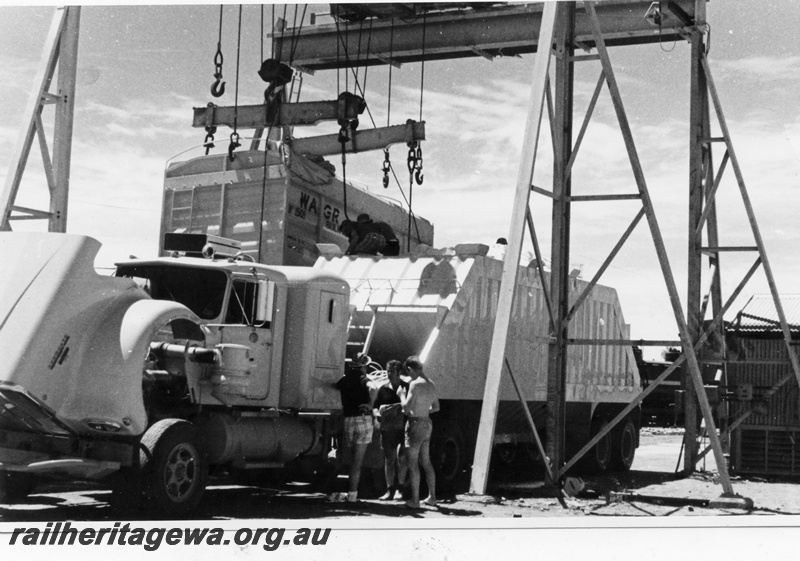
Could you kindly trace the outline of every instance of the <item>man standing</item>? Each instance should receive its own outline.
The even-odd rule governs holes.
[[[429,491],[429,497],[423,501],[428,505],[436,506],[435,483],[435,474],[430,459],[429,447],[432,430],[432,422],[428,414],[439,411],[439,405],[436,386],[424,373],[422,364],[417,356],[411,356],[406,360],[405,365],[406,371],[411,378],[408,393],[401,388],[398,392],[407,420],[405,439],[408,467],[410,472],[412,497],[406,504],[409,508],[420,508],[419,492],[420,478],[419,466],[422,465]]]
[[[399,388],[403,388],[407,392],[409,385],[401,380],[400,375],[403,366],[398,360],[390,360],[387,364],[387,372],[389,383],[380,387],[373,405],[380,423],[381,442],[384,454],[385,472],[387,491],[380,499],[385,500],[398,499],[402,497],[399,487],[404,483],[407,469],[404,444],[404,433],[405,421],[400,398],[397,393]],[[396,472],[398,483],[395,487],[395,476]]]
[[[371,400],[366,373],[366,366],[370,359],[365,355],[358,356],[354,364],[349,365],[346,369],[345,375],[335,385],[340,392],[341,396],[344,420],[344,436],[345,446],[353,448],[353,457],[349,472],[349,485],[348,502],[356,503],[362,465],[368,445],[372,442],[373,422]]]

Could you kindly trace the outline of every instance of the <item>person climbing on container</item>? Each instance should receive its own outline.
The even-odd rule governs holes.
[[[419,491],[420,481],[420,464],[424,472],[430,495],[423,502],[431,506],[437,506],[435,487],[435,474],[430,458],[429,448],[432,431],[432,422],[429,415],[440,410],[436,386],[424,372],[422,363],[417,356],[410,356],[404,364],[407,373],[412,379],[407,392],[401,387],[398,392],[407,421],[405,432],[405,443],[411,483],[411,499],[405,503],[407,507],[416,509],[420,507]]]
[[[395,256],[399,255],[400,247],[399,241],[394,231],[388,223],[380,221],[373,221],[368,214],[364,213],[357,216],[357,223],[362,227],[372,231],[376,231],[382,235],[385,240],[385,245],[379,252],[385,256]]]
[[[500,260],[504,260],[507,249],[508,243],[505,237],[501,237],[496,240],[494,245],[488,250],[487,256],[496,259]]]
[[[344,420],[344,440],[345,446],[353,449],[353,456],[349,471],[349,489],[347,502],[354,503],[358,502],[358,491],[361,471],[367,448],[372,441],[373,429],[373,421],[371,399],[369,388],[369,380],[366,374],[366,367],[371,359],[366,355],[360,355],[350,365],[346,366],[345,375],[335,383],[335,387],[340,390]]]
[[[399,254],[399,241],[392,229],[388,224],[381,222],[375,222],[366,214],[360,214],[355,222],[350,220],[344,220],[338,230],[349,239],[349,245],[344,255],[353,255],[358,254],[395,256]]]
[[[390,360],[387,364],[387,373],[389,382],[379,388],[373,406],[373,410],[379,420],[381,443],[384,454],[384,471],[386,480],[387,490],[380,500],[402,499],[400,488],[405,482],[407,471],[407,466],[404,442],[405,417],[402,410],[402,404],[397,392],[401,387],[408,392],[408,384],[400,379],[402,364],[397,360]],[[395,475],[397,475],[397,482],[395,485]]]

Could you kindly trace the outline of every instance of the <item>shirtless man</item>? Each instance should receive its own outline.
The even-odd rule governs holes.
[[[425,477],[429,490],[429,497],[423,501],[428,505],[436,506],[435,483],[435,473],[430,460],[429,447],[432,430],[432,424],[429,414],[439,411],[439,405],[436,386],[424,373],[422,364],[417,356],[411,356],[406,360],[405,365],[406,370],[411,379],[408,392],[401,388],[398,392],[407,420],[405,439],[408,467],[410,474],[412,497],[406,504],[410,508],[419,508],[420,464],[425,473]]]

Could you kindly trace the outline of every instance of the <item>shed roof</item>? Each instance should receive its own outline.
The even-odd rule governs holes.
[[[780,331],[780,323],[773,299],[770,294],[757,294],[752,296],[742,309],[738,313],[733,323],[733,328],[743,331],[763,333]],[[800,332],[800,294],[780,295],[780,301],[789,327],[792,332]]]

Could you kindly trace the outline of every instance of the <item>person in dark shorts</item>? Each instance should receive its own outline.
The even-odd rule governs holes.
[[[429,497],[423,501],[430,506],[436,506],[437,502],[435,491],[435,474],[430,458],[429,448],[432,431],[432,422],[429,415],[440,410],[436,386],[427,376],[423,370],[423,365],[417,356],[411,356],[406,360],[405,365],[406,372],[412,378],[407,393],[402,387],[398,391],[407,420],[405,435],[405,443],[411,482],[411,498],[405,505],[411,508],[419,508],[420,464],[424,472],[429,491]]]
[[[364,355],[358,357],[354,362],[346,367],[345,375],[335,384],[341,395],[344,420],[344,445],[353,448],[353,460],[349,470],[349,485],[348,502],[357,502],[357,497],[361,471],[367,447],[372,442],[373,422],[371,400],[366,373],[366,366],[369,362],[370,358]]]
[[[402,405],[397,392],[400,387],[408,391],[408,384],[400,379],[402,364],[396,360],[390,360],[387,364],[387,372],[389,383],[379,388],[372,408],[380,422],[381,443],[384,454],[385,472],[387,491],[379,500],[401,499],[402,495],[399,488],[405,481],[407,469],[404,442],[405,417],[402,410]],[[397,483],[395,486],[395,477],[397,473]]]

